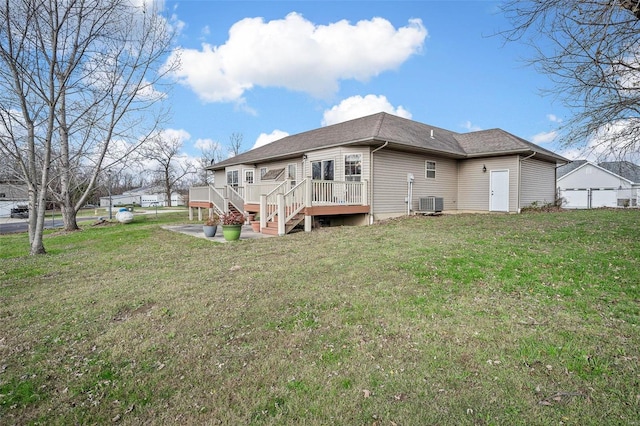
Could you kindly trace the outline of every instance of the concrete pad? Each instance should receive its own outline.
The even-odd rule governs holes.
[[[183,234],[205,239],[211,241],[226,243],[227,241],[224,239],[222,231],[222,226],[218,224],[218,228],[214,237],[205,237],[202,227],[202,224],[188,224],[186,225],[168,225],[161,227],[174,232],[178,232]],[[241,233],[240,240],[254,239],[271,237],[273,236],[260,233],[254,232],[250,225],[243,225]]]

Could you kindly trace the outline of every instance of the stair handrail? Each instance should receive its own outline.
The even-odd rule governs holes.
[[[227,186],[227,190],[228,200],[240,213],[244,213],[244,199],[240,193],[232,186]]]
[[[304,179],[297,184],[290,190],[284,194],[285,211],[290,211],[287,215],[284,221],[286,223],[294,217],[303,210],[306,206],[305,202],[306,196],[306,179]]]
[[[225,199],[224,195],[219,192],[213,185],[209,185],[208,197],[207,201],[211,202],[218,213],[224,213],[225,211],[224,204],[225,206]]]
[[[286,186],[288,183],[287,181],[283,181],[282,183],[268,193],[266,195],[266,212],[261,212],[261,218],[263,214],[265,217],[265,222],[271,221],[277,214],[277,195],[283,193],[282,188]]]

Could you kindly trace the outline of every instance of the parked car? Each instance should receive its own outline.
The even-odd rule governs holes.
[[[10,213],[10,217],[13,218],[28,218],[29,216],[29,212],[28,207],[24,206],[19,206],[11,209]]]

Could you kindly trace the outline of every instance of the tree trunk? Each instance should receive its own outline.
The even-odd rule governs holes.
[[[64,229],[67,231],[72,231],[79,230],[77,223],[76,212],[75,208],[69,208],[63,204],[61,206],[61,213],[64,225]]]
[[[62,216],[65,231],[74,231],[79,229],[76,219],[76,214],[75,203],[72,196],[71,179],[72,171],[70,166],[69,153],[69,132],[66,117],[66,93],[63,89],[60,94],[60,106],[58,110],[59,133],[60,139],[60,187],[61,191],[60,198]]]

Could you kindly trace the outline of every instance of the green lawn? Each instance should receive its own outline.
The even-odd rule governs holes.
[[[289,236],[220,244],[163,230],[160,224],[186,222],[186,213],[139,217],[132,225],[86,226],[82,232],[47,234],[47,256],[28,257],[28,235],[0,236],[0,424],[308,424],[391,425],[640,424],[640,210],[599,210],[511,215],[458,215],[401,219],[367,227],[328,228]]]

